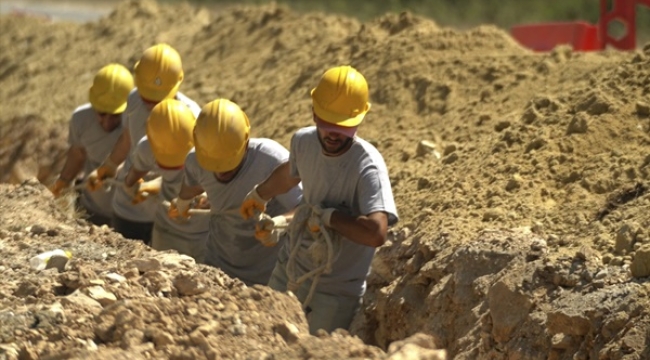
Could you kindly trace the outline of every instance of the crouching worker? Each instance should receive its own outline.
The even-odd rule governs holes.
[[[109,64],[101,69],[95,76],[89,92],[89,104],[82,105],[73,112],[69,127],[69,142],[70,146],[65,164],[57,180],[50,188],[55,197],[59,197],[71,189],[72,183],[83,169],[86,176],[98,166],[103,163],[118,140],[122,131],[122,116],[126,109],[128,95],[134,86],[134,80],[128,69],[119,64]],[[110,225],[112,214],[111,201],[113,194],[109,187],[98,191],[82,190],[79,199],[79,204],[87,214],[89,221],[97,225]]]
[[[279,246],[265,246],[255,238],[255,219],[244,220],[239,214],[239,206],[253,186],[268,177],[275,168],[288,159],[289,153],[285,148],[273,140],[260,138],[249,138],[250,124],[247,116],[237,104],[225,99],[218,99],[207,104],[202,108],[194,129],[194,140],[195,150],[188,155],[185,164],[185,180],[178,197],[172,203],[169,214],[173,217],[189,217],[190,205],[194,197],[206,191],[211,213],[205,263],[220,268],[228,275],[239,279],[248,285],[257,284],[267,284],[276,261]],[[290,212],[301,201],[301,190],[297,182],[282,195],[268,203],[267,212],[271,217]]]
[[[366,279],[376,248],[385,243],[387,227],[397,222],[398,218],[386,165],[379,151],[371,144],[355,135],[369,108],[367,80],[356,70],[348,65],[328,69],[311,93],[313,110],[311,117],[316,125],[298,130],[292,137],[289,160],[278,167],[269,178],[253,188],[241,206],[242,215],[249,217],[256,211],[264,211],[268,203],[302,181],[304,193],[304,201],[295,212],[289,231],[289,239],[279,254],[278,263],[268,283],[271,288],[282,291],[291,290],[303,304],[312,335],[320,328],[330,332],[338,328],[348,328],[359,306],[366,287]]]
[[[193,130],[196,120],[191,110],[183,103],[174,99],[168,99],[162,101],[153,108],[146,122],[146,136],[142,138],[136,146],[132,155],[133,163],[125,179],[125,185],[136,204],[144,200],[149,196],[160,193],[154,219],[151,242],[151,246],[157,250],[165,250],[172,249],[194,258],[198,263],[203,261],[208,233],[209,217],[205,216],[194,216],[187,221],[180,222],[172,220],[167,214],[168,210],[163,201],[169,202],[176,198],[183,182],[185,158],[193,146]],[[151,171],[160,174],[160,181],[143,182],[142,178]]]

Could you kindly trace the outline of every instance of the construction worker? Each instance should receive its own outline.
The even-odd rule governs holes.
[[[252,187],[270,175],[274,168],[288,159],[289,153],[285,148],[273,140],[260,138],[250,138],[250,125],[248,117],[237,104],[225,99],[218,99],[203,106],[194,129],[194,139],[195,151],[189,153],[185,163],[185,180],[178,197],[173,201],[169,211],[171,217],[188,217],[191,203],[194,197],[206,191],[210,207],[211,215],[205,263],[222,269],[228,275],[239,279],[248,285],[257,284],[267,284],[277,258],[278,247],[262,245],[255,237],[255,219],[245,220],[239,215],[239,206]],[[287,188],[285,194],[276,198],[268,204],[267,213],[274,216],[288,212],[300,202],[302,194],[299,184],[295,183],[291,188]]]
[[[193,147],[193,131],[196,119],[191,110],[183,103],[174,99],[165,99],[152,109],[146,124],[146,136],[142,138],[136,146],[132,155],[133,163],[125,179],[125,186],[133,197],[133,201],[137,203],[154,194],[161,193],[162,199],[169,202],[176,198],[183,182],[185,157]],[[201,263],[205,254],[205,247],[208,234],[209,218],[204,216],[195,216],[185,222],[178,222],[169,218],[167,208],[159,200],[154,220],[151,245],[155,250],[164,250],[173,249],[183,254],[191,256]],[[156,181],[142,182],[142,178],[152,170],[161,175],[161,183]]]
[[[384,244],[388,226],[395,224],[398,219],[386,165],[379,151],[368,142],[356,136],[357,129],[370,107],[367,82],[361,73],[349,66],[339,66],[327,70],[311,93],[315,126],[300,129],[292,136],[289,160],[281,165],[264,181],[255,186],[241,205],[242,216],[249,218],[257,211],[265,211],[268,203],[302,181],[304,194],[303,203],[295,212],[289,233],[289,240],[278,255],[278,263],[273,272],[268,286],[281,291],[291,290],[303,303],[312,335],[319,329],[331,331],[337,328],[348,328],[359,306],[366,287],[366,279],[376,248]],[[274,217],[271,221],[265,220],[258,224],[257,237],[262,240],[276,232],[275,225],[284,223],[285,219]],[[300,223],[299,219],[306,210],[304,231],[294,232],[291,227]],[[321,250],[331,248],[326,254],[318,254],[319,245]]]
[[[169,45],[164,43],[155,45],[145,50],[141,58],[134,66],[134,78],[136,89],[129,94],[122,134],[108,157],[88,178],[89,189],[94,190],[100,188],[104,179],[116,177],[122,183],[132,163],[127,157],[138,142],[145,134],[146,121],[154,106],[165,99],[172,98],[180,101],[190,108],[196,116],[201,109],[196,103],[178,91],[184,75],[180,56],[176,50]],[[144,201],[133,205],[131,194],[123,186],[117,186],[113,201],[113,215],[112,224],[114,228],[126,238],[143,240],[146,244],[150,241],[154,215],[157,205],[156,201]],[[125,161],[119,175],[117,173],[117,166]],[[149,175],[148,180],[155,175]]]
[[[71,189],[71,185],[83,169],[86,175],[94,169],[106,159],[121,134],[122,126],[122,116],[127,106],[127,96],[134,86],[133,77],[127,68],[119,64],[112,63],[101,68],[94,78],[93,83],[89,90],[89,103],[80,106],[73,112],[69,127],[69,134],[68,141],[70,145],[65,164],[57,180],[50,188],[55,197],[59,197]],[[112,192],[107,190],[92,192],[83,189],[78,200],[80,205],[86,211],[89,221],[97,225],[110,224],[112,215],[111,206]]]

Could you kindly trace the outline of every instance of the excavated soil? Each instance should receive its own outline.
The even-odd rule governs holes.
[[[366,23],[340,16],[296,13],[277,5],[210,10],[184,5],[161,5],[149,0],[120,3],[110,15],[86,24],[53,22],[41,17],[6,15],[0,16],[1,181],[22,185],[2,185],[0,199],[0,359],[114,358],[231,358],[235,359],[330,358],[438,359],[443,357],[463,359],[650,359],[649,281],[650,271],[650,154],[650,43],[635,52],[574,53],[563,46],[543,55],[523,49],[502,30],[487,25],[461,32],[437,26],[433,21],[408,14],[390,14]],[[97,68],[115,60],[131,67],[144,49],[159,41],[168,42],[182,53],[186,75],[181,91],[203,104],[218,97],[232,98],[246,110],[253,124],[253,136],[274,138],[287,146],[292,132],[310,123],[310,89],[327,67],[348,63],[361,70],[370,82],[372,109],[358,134],[377,145],[387,162],[401,220],[390,232],[390,241],[378,250],[362,310],[350,330],[310,337],[296,300],[263,287],[248,288],[218,271],[171,253],[157,253],[62,212],[43,188],[28,177],[49,183],[60,168],[66,146],[66,121],[76,105],[86,102],[88,86]],[[70,249],[74,256],[64,267],[36,272],[26,262],[32,255],[58,247]]]

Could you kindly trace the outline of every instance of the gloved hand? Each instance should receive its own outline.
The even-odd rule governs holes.
[[[203,193],[195,197],[195,203],[194,208],[199,209],[211,209],[210,205],[209,200],[206,193]]]
[[[265,217],[256,223],[255,228],[255,238],[261,242],[265,246],[269,247],[277,245],[279,238],[280,233],[287,227],[288,223],[286,217],[282,215],[271,218],[269,216]]]
[[[170,206],[168,212],[168,216],[172,219],[180,221],[187,220],[190,216],[189,212],[190,206],[193,200],[194,199],[184,199],[176,198],[171,201]]]
[[[243,218],[247,220],[255,216],[257,212],[263,213],[266,209],[266,205],[268,202],[260,197],[257,191],[257,184],[245,197],[240,208],[240,213]]]
[[[127,195],[132,199],[134,199],[138,192],[140,185],[144,182],[142,181],[144,180],[140,179],[138,181],[131,186],[127,186],[125,182],[122,183],[122,186]]]
[[[326,208],[324,209],[319,206],[312,206],[312,214],[307,223],[308,227],[311,232],[317,232],[321,230],[320,227],[322,223],[323,226],[330,227],[331,225],[331,217],[333,213],[337,209],[331,208]]]
[[[156,195],[160,193],[161,185],[161,178],[157,178],[150,181],[145,182],[141,182],[135,194],[132,198],[132,202],[134,205],[142,202],[146,200],[151,196]]]
[[[102,181],[107,178],[111,178],[115,177],[118,165],[113,163],[108,157],[99,167],[91,172],[88,176],[86,180],[88,190],[95,191],[102,187]]]
[[[49,187],[50,192],[51,191],[55,198],[56,198],[60,197],[63,193],[67,191],[70,186],[70,182],[67,182],[58,178],[55,183]]]

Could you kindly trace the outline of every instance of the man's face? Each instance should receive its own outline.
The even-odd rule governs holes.
[[[100,125],[104,131],[109,133],[116,129],[119,125],[120,127],[122,114],[115,114],[101,113],[97,113]]]
[[[342,134],[335,132],[330,131],[317,127],[318,133],[318,138],[320,143],[323,150],[326,155],[334,156],[339,155],[343,153],[349,148],[351,144],[353,139]]]
[[[231,181],[237,174],[239,169],[239,167],[235,169],[227,172],[223,172],[219,173],[215,172],[214,173],[215,178],[221,183],[227,183]]]

